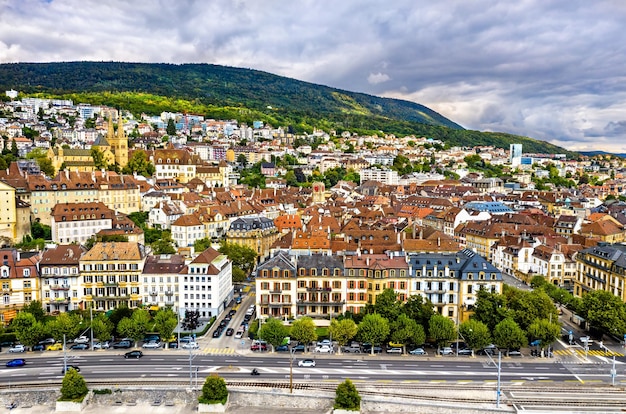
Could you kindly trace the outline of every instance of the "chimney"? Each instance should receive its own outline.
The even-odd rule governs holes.
[[[441,246],[440,237],[438,237],[437,240],[437,246],[440,247]]]
[[[369,253],[366,257],[366,265],[369,266],[370,262],[370,258]]]

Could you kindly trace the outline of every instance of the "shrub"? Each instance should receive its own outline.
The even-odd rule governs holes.
[[[207,377],[204,384],[202,388],[202,392],[199,398],[199,402],[205,404],[225,404],[228,396],[228,391],[224,379],[216,375],[212,375]]]
[[[112,394],[112,393],[111,389],[94,389],[93,392],[94,394],[103,395]]]
[[[60,401],[72,401],[81,402],[88,392],[88,388],[84,379],[77,371],[73,369],[68,369],[64,377],[62,382],[61,393]]]
[[[345,381],[337,386],[336,393],[334,408],[336,409],[355,410],[360,410],[360,406],[361,398],[354,384],[347,378]]]

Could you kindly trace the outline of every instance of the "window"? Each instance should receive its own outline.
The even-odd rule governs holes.
[[[23,276],[26,277],[30,277],[30,269],[23,269]]]

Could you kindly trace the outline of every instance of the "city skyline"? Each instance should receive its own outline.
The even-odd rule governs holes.
[[[281,0],[263,4],[245,1],[217,1],[209,3],[191,0],[169,4],[150,0],[136,4],[120,1],[103,2],[67,0],[0,0],[0,62],[117,61],[133,62],[206,63],[257,69],[283,76],[347,90],[413,101],[427,106],[469,129],[506,132],[541,139],[574,151],[601,150],[626,153],[626,90],[623,72],[626,61],[621,23],[626,17],[626,5],[614,0],[593,2],[565,1],[540,2],[533,0],[512,4],[491,0],[436,2],[397,0],[391,8],[379,1],[307,2],[294,4]]]

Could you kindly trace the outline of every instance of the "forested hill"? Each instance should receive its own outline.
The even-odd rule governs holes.
[[[60,63],[22,63],[0,64],[0,90],[13,89],[26,94],[38,93],[73,99],[78,102],[113,105],[129,109],[137,114],[141,112],[182,111],[197,113],[216,118],[231,117],[247,122],[258,118],[275,126],[287,125],[297,132],[318,128],[357,131],[363,133],[394,133],[402,136],[410,134],[440,139],[452,145],[492,145],[505,148],[511,143],[523,143],[525,152],[568,153],[563,149],[544,142],[502,133],[486,133],[465,130],[459,125],[425,106],[404,100],[384,98],[327,87],[254,70],[206,64],[162,64],[103,62],[64,62]]]

